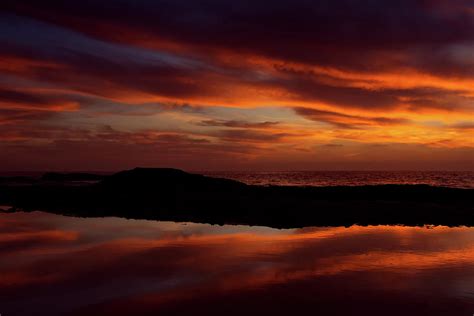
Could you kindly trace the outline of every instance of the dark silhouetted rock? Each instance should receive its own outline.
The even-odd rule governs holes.
[[[181,170],[168,168],[137,168],[127,171],[123,171],[105,178],[100,184],[103,188],[111,189],[109,188],[117,189],[155,191],[158,189],[165,190],[180,190],[185,189],[190,191],[197,190],[217,190],[217,191],[238,189],[244,187],[244,184],[233,180],[207,177],[202,175],[187,173]]]
[[[41,182],[27,186],[0,185],[0,204],[11,205],[18,209],[27,210],[42,210],[57,213],[81,216],[115,216],[161,220],[204,222],[218,224],[243,224],[290,228],[308,226],[341,226],[374,224],[439,225],[474,225],[474,190],[437,187],[425,185],[391,185],[344,187],[320,187],[252,186],[231,180],[208,177],[175,169],[155,169],[137,168],[105,177],[100,182],[71,186],[61,181],[46,184]],[[80,177],[68,176],[60,179],[77,179]],[[49,175],[47,179],[58,177]],[[92,176],[86,179],[97,179]]]

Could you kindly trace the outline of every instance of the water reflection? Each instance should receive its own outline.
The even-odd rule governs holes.
[[[391,315],[428,313],[432,315],[472,315],[474,311],[474,228],[353,227],[349,228],[312,228],[293,230],[277,230],[258,227],[216,226],[116,219],[81,219],[36,212],[34,213],[0,214],[0,306],[2,315],[62,314],[71,315],[147,315],[190,314],[215,315],[268,314],[283,315],[306,312],[324,315]]]

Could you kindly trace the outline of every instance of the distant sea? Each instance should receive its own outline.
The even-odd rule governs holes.
[[[191,171],[189,172],[215,177],[226,178],[236,180],[247,184],[254,185],[316,186],[351,186],[372,185],[395,184],[425,184],[435,186],[458,188],[470,188],[474,189],[474,171],[271,171]],[[39,178],[45,172],[0,172],[0,176],[23,176]],[[106,174],[113,174],[113,172],[102,172],[86,171],[89,173]]]
[[[235,172],[204,172],[204,174],[209,176],[227,178],[253,185],[277,185],[300,186],[351,186],[372,185],[395,184],[424,184],[436,186],[459,188],[474,188],[474,171],[453,172],[447,171],[296,171],[274,172]]]

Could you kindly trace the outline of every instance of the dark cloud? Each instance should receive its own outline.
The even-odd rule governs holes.
[[[41,96],[36,94],[30,94],[19,91],[11,90],[4,89],[0,87],[0,102],[5,103],[18,103],[23,104],[40,105],[38,106],[50,104],[51,100],[46,97]]]
[[[344,145],[335,143],[328,143],[330,144],[325,144],[321,145],[321,147],[330,148],[340,148],[344,147]]]
[[[29,121],[43,121],[55,116],[56,113],[48,111],[21,110],[7,109],[0,109],[0,125],[13,124],[17,124],[18,122]]]
[[[298,0],[294,1],[280,0],[271,3],[246,0],[234,1],[211,0],[196,2],[183,0],[141,1],[116,1],[112,4],[93,1],[67,2],[56,0],[45,0],[40,3],[36,1],[6,1],[3,5],[8,11],[37,18],[81,31],[97,37],[126,42],[137,40],[165,40],[203,47],[213,47],[317,64],[363,70],[379,69],[392,66],[401,61],[410,64],[425,60],[425,53],[450,44],[471,42],[474,38],[474,22],[472,16],[472,1],[456,0],[448,2],[429,0],[394,0],[384,1],[370,0],[316,1]]]
[[[300,107],[295,107],[294,110],[297,114],[314,121],[331,124],[340,128],[351,129],[364,128],[374,126],[403,125],[410,124],[410,120],[398,118],[374,117],[366,117],[346,114],[322,110]]]
[[[34,67],[27,73],[19,66],[22,75],[29,79],[65,85],[72,89],[102,96],[108,96],[112,93],[131,91],[147,93],[164,96],[185,98],[212,93],[212,89],[207,85],[207,81],[191,80],[189,78],[203,78],[214,73],[205,65],[195,60],[182,58],[168,54],[99,41],[68,30],[61,29],[44,23],[7,15],[2,17],[0,24],[4,31],[0,36],[0,55],[6,58],[22,58],[34,61]],[[18,70],[12,66],[11,69],[6,69],[5,73],[18,74]]]
[[[224,130],[220,131],[217,135],[222,139],[227,141],[244,142],[276,142],[280,141],[285,138],[295,136],[295,135],[289,133],[275,132],[277,133],[271,132],[264,132],[255,130],[247,129],[233,129],[231,130]]]
[[[0,139],[4,138],[8,135],[20,134],[25,122],[36,123],[53,119],[61,113],[78,111],[85,99],[79,96],[70,94],[62,94],[47,92],[42,92],[4,88],[0,86],[0,126],[7,128],[0,137]],[[41,126],[30,125],[28,128],[35,130],[41,129]]]
[[[413,110],[420,108],[431,108],[454,109],[466,103],[472,104],[472,98],[461,97],[464,92],[461,88],[456,92],[424,88],[408,89],[370,89],[357,87],[358,79],[342,79],[314,73],[308,70],[298,70],[284,64],[275,65],[276,76],[262,75],[256,70],[246,66],[223,65],[202,56],[194,57],[192,48],[180,55],[98,40],[70,30],[59,28],[49,24],[6,14],[1,24],[5,29],[5,33],[0,36],[0,54],[6,58],[14,56],[33,60],[34,64],[28,72],[8,69],[4,72],[24,76],[29,79],[66,86],[73,90],[108,98],[114,98],[131,94],[142,94],[183,100],[201,98],[219,99],[222,94],[229,93],[226,85],[248,85],[263,89],[278,89],[298,100],[327,103],[344,107],[395,109],[403,99],[410,98],[409,102]],[[364,60],[355,46],[348,50],[338,47],[342,53],[356,54],[357,60],[374,71],[381,71],[385,68],[377,64],[379,60],[386,60],[387,54],[378,50],[369,60]],[[439,53],[429,54],[420,58],[415,56],[424,50],[417,48],[409,55],[419,61],[413,62],[404,58],[391,60],[399,67],[417,67],[423,70],[431,68],[425,63]],[[463,63],[462,57],[453,59],[460,66],[444,70],[449,75],[462,75],[457,69],[468,70],[470,65]],[[331,53],[334,58],[341,58],[336,63],[338,68],[343,67],[350,58]],[[433,67],[449,64],[449,57],[443,62],[433,59]],[[301,52],[317,53],[309,47],[300,47]],[[314,40],[309,36],[304,45],[311,45]],[[325,66],[324,60],[317,60],[315,64]],[[240,46],[233,46],[228,48],[238,52]],[[259,43],[255,42],[248,50],[258,47]],[[466,55],[468,53],[464,52],[448,56]],[[175,106],[163,104],[163,109]],[[443,46],[443,50],[450,50],[450,46]],[[283,48],[289,46],[277,41]],[[371,50],[364,46],[363,53]],[[68,7],[60,4],[57,9]],[[171,3],[166,9],[173,10]],[[159,2],[152,5],[157,6],[165,2]],[[345,45],[336,41],[334,45]],[[95,4],[85,2],[86,6]],[[126,3],[120,2],[119,8]],[[289,61],[298,61],[297,57]],[[216,8],[224,9],[219,4]],[[100,10],[92,12],[96,15]],[[327,11],[332,7],[328,4]]]
[[[317,74],[311,71],[305,71],[292,69],[291,67],[277,66],[278,71],[285,75],[284,78],[269,80],[265,83],[271,85],[285,89],[299,99],[305,101],[311,100],[326,103],[344,108],[383,109],[389,110],[398,108],[402,103],[415,112],[420,109],[436,109],[453,110],[472,107],[474,101],[473,97],[465,96],[466,92],[460,87],[459,90],[446,90],[438,88],[423,87],[407,88],[386,88],[372,89],[357,87],[357,84],[363,83],[370,84],[370,81],[364,82],[364,80],[350,79],[339,79],[326,75]]]
[[[3,88],[0,85],[0,109],[28,109],[42,111],[66,111],[75,110],[79,105],[81,98],[73,95],[65,95],[49,93],[40,93],[33,91],[25,91]]]
[[[474,131],[474,122],[462,122],[460,123],[455,124],[448,126],[451,128],[459,129],[463,130],[464,129],[468,130],[473,129]]]
[[[372,91],[365,89],[353,87],[335,86],[316,81],[319,78],[300,73],[292,73],[292,75],[284,79],[279,79],[272,82],[277,86],[284,87],[287,91],[295,95],[298,99],[306,101],[310,100],[328,103],[334,105],[350,107],[369,108],[395,108],[399,103],[397,96],[388,92],[382,91]],[[345,83],[341,80],[339,84]]]
[[[252,122],[233,120],[204,120],[196,124],[201,126],[220,127],[243,128],[249,128],[262,129],[274,127],[274,126],[279,124],[279,122],[266,121],[264,122]]]

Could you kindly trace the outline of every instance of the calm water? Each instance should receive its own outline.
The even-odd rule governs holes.
[[[218,177],[228,178],[255,185],[297,185],[308,186],[367,185],[394,184],[426,184],[436,186],[440,186],[460,188],[474,188],[474,171],[453,172],[445,171],[343,171],[289,171],[287,172],[205,172],[206,175]]]
[[[24,315],[285,315],[308,313],[315,315],[472,315],[474,311],[474,228],[429,228],[389,227],[314,228],[283,230],[256,227],[218,226],[118,219],[81,219],[36,212],[32,213],[0,214],[0,313],[5,316]]]

